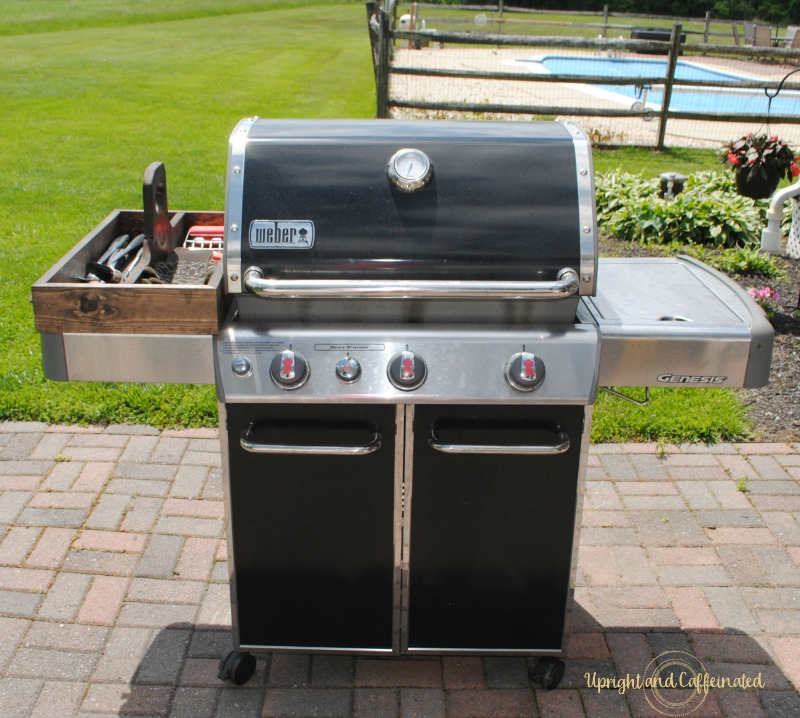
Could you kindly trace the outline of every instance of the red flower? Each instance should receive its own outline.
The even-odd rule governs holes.
[[[737,157],[734,153],[730,152],[727,155],[728,160],[731,165],[737,165],[739,161]]]
[[[791,174],[793,177],[797,177],[800,173],[800,166],[798,166],[797,162],[793,161],[790,166],[790,170]]]

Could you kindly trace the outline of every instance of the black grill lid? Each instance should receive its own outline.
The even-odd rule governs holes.
[[[241,292],[240,276],[250,267],[258,267],[264,277],[291,279],[345,279],[554,280],[564,267],[581,273],[581,294],[593,294],[596,236],[590,151],[585,136],[574,127],[558,123],[488,122],[243,120],[231,138],[226,214],[228,291]],[[387,162],[402,149],[419,149],[432,161],[432,176],[426,185],[412,191],[396,186],[389,177]]]

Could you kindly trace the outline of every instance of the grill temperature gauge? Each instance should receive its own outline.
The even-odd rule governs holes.
[[[414,192],[429,183],[433,175],[433,166],[429,157],[421,150],[410,148],[398,150],[389,160],[386,170],[390,181],[399,189],[405,192]]]

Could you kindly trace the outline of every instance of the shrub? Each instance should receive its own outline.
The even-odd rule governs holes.
[[[755,275],[778,279],[785,278],[786,272],[781,266],[779,259],[772,255],[762,252],[755,248],[732,247],[717,251],[710,251],[707,247],[691,246],[679,246],[678,251],[698,259],[728,275]]]
[[[613,171],[598,176],[596,184],[598,219],[601,228],[618,239],[646,243],[672,243],[710,245],[718,247],[752,247],[759,245],[764,209],[763,204],[736,194],[732,179],[721,173],[701,172],[688,178],[683,192],[670,201],[659,198],[660,180]]]

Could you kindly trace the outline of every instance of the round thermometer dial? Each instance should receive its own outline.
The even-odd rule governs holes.
[[[419,149],[401,149],[392,156],[387,165],[387,173],[392,183],[401,190],[407,192],[413,192],[425,186],[431,179],[433,175],[433,166],[428,156]]]

